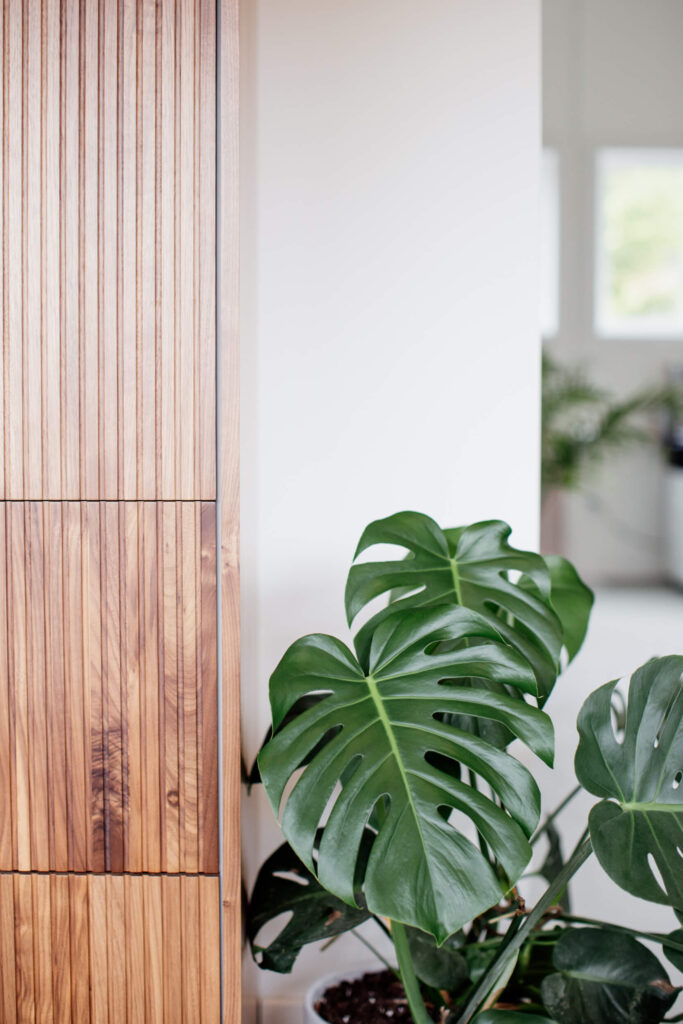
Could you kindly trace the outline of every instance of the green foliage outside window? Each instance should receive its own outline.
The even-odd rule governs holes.
[[[651,166],[644,164],[639,166],[611,168],[606,175],[603,196],[603,242],[606,270],[603,296],[604,310],[609,320],[680,314],[683,303],[683,167]]]

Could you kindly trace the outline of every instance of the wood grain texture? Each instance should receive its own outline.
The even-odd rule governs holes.
[[[218,874],[217,723],[216,662],[203,653],[216,650],[216,540],[214,503],[9,502],[0,504],[0,606],[4,611],[0,640],[0,870]]]
[[[219,297],[219,398],[221,411],[219,445],[220,529],[220,620],[222,662],[220,669],[222,693],[222,744],[223,832],[222,836],[223,994],[223,1024],[234,1024],[242,1017],[241,950],[240,776],[240,627],[239,604],[239,0],[220,0],[220,47],[219,56],[220,122],[218,127],[221,162],[219,189],[220,292]]]
[[[217,877],[46,875],[0,874],[0,1001],[3,1024],[120,1024],[127,1021],[136,1024],[218,1024],[220,1015],[219,954],[219,881]]]
[[[0,6],[0,246],[0,1019],[5,1022],[187,1024],[219,1021],[223,986],[225,1023],[240,1020],[239,691],[237,262],[238,0],[21,0]],[[219,777],[223,788],[223,833],[219,827]],[[218,706],[222,707],[223,745],[218,745]],[[221,181],[216,181],[217,142],[221,147]],[[218,84],[223,116],[216,123]],[[218,402],[222,404],[221,430],[216,434]]]
[[[2,5],[0,16],[0,62],[2,69],[0,192],[2,231],[0,382],[0,499],[216,499],[215,244],[215,108],[216,32],[215,0],[26,0]]]

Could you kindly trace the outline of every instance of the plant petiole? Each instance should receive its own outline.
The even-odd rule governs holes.
[[[530,841],[530,845],[534,845],[541,836],[546,832],[548,828],[569,804],[578,794],[583,788],[578,784],[562,801],[544,820],[532,837]]]
[[[386,958],[363,936],[355,929],[351,929],[351,934],[367,948],[377,959],[381,961],[390,972],[399,980],[401,980],[400,975],[396,968],[392,966]]]
[[[569,860],[549,886],[524,923],[509,942],[504,942],[498,955],[478,984],[455,1024],[468,1024],[508,967],[534,928],[540,923],[548,909],[553,905],[564,890],[567,884],[592,852],[591,839],[582,837]],[[514,927],[514,920],[510,927]]]
[[[391,932],[397,957],[401,979],[403,984],[414,1024],[433,1024],[432,1020],[427,1011],[423,1001],[419,982],[415,973],[410,952],[408,940],[404,925],[396,921],[391,921]]]

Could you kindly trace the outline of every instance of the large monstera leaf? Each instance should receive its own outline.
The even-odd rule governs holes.
[[[452,713],[499,721],[549,764],[552,759],[552,726],[546,714],[507,693],[495,694],[475,684],[477,680],[502,682],[527,693],[536,690],[533,672],[521,656],[504,643],[489,621],[467,609],[449,606],[407,611],[380,624],[371,641],[366,671],[343,642],[325,635],[308,635],[291,646],[271,677],[270,690],[274,735],[258,757],[262,778],[276,815],[284,802],[281,821],[284,834],[301,859],[329,891],[350,904],[355,904],[361,841],[371,815],[377,831],[362,879],[362,892],[370,911],[422,929],[441,942],[478,914],[495,904],[507,887],[477,846],[447,820],[452,810],[463,813],[485,839],[511,883],[517,880],[531,856],[528,838],[539,817],[539,793],[531,774],[509,754],[442,719]],[[463,782],[451,767],[457,761],[489,784],[501,804]],[[291,718],[301,700],[312,693],[320,696],[319,702]],[[328,809],[329,813],[316,855],[316,834]],[[296,784],[282,801],[289,782]]]
[[[392,544],[408,550],[409,557],[398,560],[355,564],[350,570],[346,590],[347,617],[350,623],[368,602],[381,594],[393,591],[401,595],[373,616],[357,633],[355,644],[359,660],[365,665],[372,635],[380,623],[400,610],[453,602],[478,612],[490,621],[507,642],[533,666],[537,684],[537,693],[541,703],[551,691],[559,671],[563,637],[562,625],[551,604],[551,576],[547,565],[540,555],[515,549],[507,543],[511,528],[501,521],[492,521],[444,531],[428,516],[414,512],[402,512],[369,524],[361,537],[355,557],[376,544]],[[508,576],[512,572],[517,577],[515,582]]]
[[[683,856],[681,852],[683,829],[683,657],[673,656],[652,660],[635,672],[630,681],[623,738],[620,743],[613,732],[611,705],[615,682],[600,687],[586,700],[578,719],[580,741],[575,760],[577,777],[586,790],[604,799],[592,809],[589,819],[591,838],[595,852],[603,868],[618,885],[637,896],[683,910]],[[650,858],[655,862],[659,879],[652,868]]]

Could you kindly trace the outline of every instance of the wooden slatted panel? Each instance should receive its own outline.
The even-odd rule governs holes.
[[[28,871],[218,873],[218,850],[215,547],[215,504],[207,503],[8,502],[0,505],[0,569],[2,576],[0,655],[0,870]]]
[[[237,624],[236,104],[237,0],[188,0],[26,0],[0,9],[0,214],[0,691],[0,1016],[3,1021],[212,1022],[220,1016],[219,910],[222,905],[226,932],[224,1020],[238,1019],[240,943],[239,910]],[[216,21],[222,22],[223,140],[222,303],[225,307],[220,376],[216,382]],[[221,442],[224,754],[219,765],[217,721],[216,386],[226,409]],[[223,839],[218,830],[218,772],[223,770],[226,811]],[[222,893],[217,877],[220,841],[227,866]]]
[[[0,874],[0,1000],[3,1024],[24,1024],[29,1021],[57,1024],[119,1024],[127,1020],[136,1024],[218,1024],[220,1014],[219,955],[219,880],[215,877],[17,875]]]
[[[2,69],[0,192],[2,231],[0,382],[0,499],[212,499],[216,498],[215,375],[215,0],[111,0],[29,0],[3,4],[0,16],[0,62]]]

